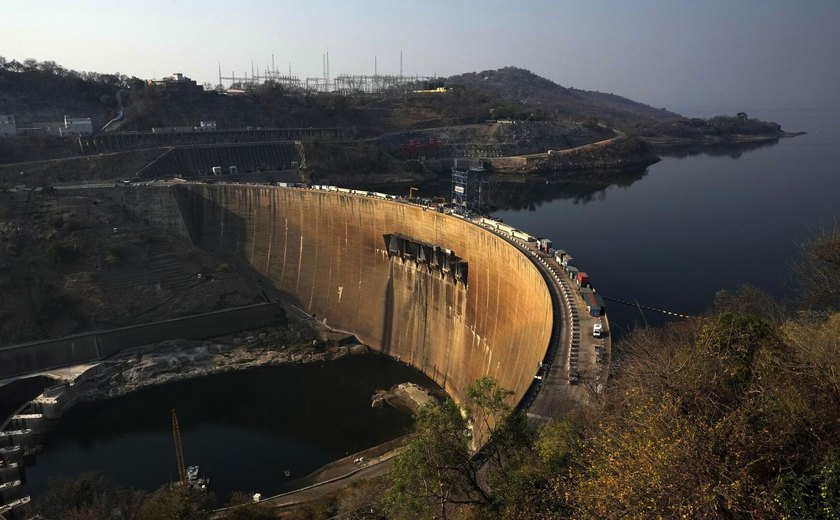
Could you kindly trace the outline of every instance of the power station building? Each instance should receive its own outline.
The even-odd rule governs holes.
[[[452,184],[451,201],[455,206],[456,211],[461,214],[476,213],[480,214],[486,193],[487,185],[487,172],[482,166],[476,167],[459,168],[457,165],[451,169],[452,179]]]
[[[92,122],[91,118],[76,118],[65,115],[63,121],[43,122],[39,122],[33,123],[31,128],[20,129],[24,135],[31,135],[44,134],[62,136],[80,136],[91,135],[93,132]]]
[[[13,115],[0,115],[0,137],[12,137],[16,136],[17,132],[16,124],[15,119]]]
[[[65,115],[64,120],[64,126],[60,129],[59,134],[63,136],[68,136],[91,135],[93,131],[91,118],[73,118]]]

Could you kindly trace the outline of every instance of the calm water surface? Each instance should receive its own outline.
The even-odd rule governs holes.
[[[28,490],[35,496],[43,492],[51,476],[76,474],[87,471],[101,471],[119,484],[151,490],[178,478],[169,409],[177,410],[186,465],[200,464],[211,480],[211,488],[223,501],[235,490],[273,494],[283,490],[289,479],[283,472],[288,469],[292,478],[302,477],[326,463],[407,433],[412,423],[410,414],[390,407],[371,408],[370,401],[373,392],[409,380],[430,388],[435,385],[420,373],[385,356],[371,354],[324,363],[279,366],[207,377],[146,389],[114,400],[75,407],[47,437],[44,453],[38,454],[36,464],[26,469]]]
[[[495,212],[507,222],[532,234],[552,238],[556,246],[568,250],[575,258],[575,263],[589,273],[597,290],[607,296],[687,313],[699,313],[710,307],[716,290],[732,289],[748,282],[779,298],[794,295],[789,266],[799,258],[799,243],[824,227],[833,227],[840,214],[840,110],[797,110],[765,109],[750,112],[751,117],[778,121],[788,131],[806,131],[810,134],[780,141],[776,144],[743,149],[732,148],[694,155],[668,156],[648,169],[647,174],[627,185],[562,196],[527,208]],[[626,329],[639,322],[662,323],[664,316],[608,303],[608,312],[614,325]],[[691,115],[708,116],[725,111],[699,110],[681,112]]]

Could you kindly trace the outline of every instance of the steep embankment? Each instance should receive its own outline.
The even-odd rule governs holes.
[[[680,118],[679,114],[656,108],[616,95],[564,87],[524,69],[516,67],[506,67],[495,70],[466,73],[446,78],[446,86],[464,93],[461,97],[471,100],[491,100],[491,117],[499,119],[552,119],[556,120],[593,118],[609,122],[611,126],[621,127],[625,124],[642,120],[665,121]]]
[[[314,191],[266,187],[185,185],[174,188],[192,238],[203,249],[234,257],[329,326],[355,333],[364,343],[423,370],[459,402],[465,399],[467,386],[478,377],[490,374],[504,387],[514,389],[517,400],[524,394],[546,349],[552,328],[552,309],[548,290],[538,271],[527,258],[502,239],[463,220],[417,207],[369,197]],[[428,265],[387,255],[384,234],[400,233],[416,240],[450,249],[470,265],[466,285]]]
[[[169,148],[162,147],[116,153],[6,164],[0,164],[0,182],[12,186],[19,184],[24,184],[30,187],[61,182],[104,180],[116,179],[133,176],[141,169],[165,153]]]
[[[116,188],[45,191],[23,190],[0,191],[0,346],[85,332],[127,326],[250,304],[263,299],[251,283],[231,269],[187,242],[189,236],[173,196],[167,188],[120,187]],[[197,273],[210,274],[199,279]]]

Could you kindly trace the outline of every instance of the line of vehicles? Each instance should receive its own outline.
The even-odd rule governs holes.
[[[584,301],[591,316],[596,317],[605,314],[605,304],[603,298],[597,294],[590,281],[589,275],[572,264],[572,256],[562,249],[554,249],[552,240],[545,238],[537,238],[502,222],[498,219],[491,217],[482,217],[478,220],[482,225],[501,231],[512,237],[535,245],[539,251],[555,260],[565,273],[577,287]]]
[[[344,188],[331,185],[312,185],[310,189],[350,194],[375,197],[388,200],[396,200],[398,197],[394,195],[386,194],[385,193],[362,190]]]
[[[602,297],[595,292],[588,274],[573,265],[571,255],[561,249],[554,249],[552,240],[545,238],[537,238],[504,223],[499,219],[491,217],[482,217],[477,220],[484,227],[488,227],[498,232],[535,246],[538,252],[532,251],[549,270],[554,278],[559,282],[566,302],[572,307],[571,312],[573,322],[567,360],[568,383],[572,385],[578,384],[579,379],[578,362],[580,351],[580,325],[573,294],[569,293],[566,287],[576,291],[584,303],[590,316],[597,319],[592,324],[592,336],[598,340],[606,335],[601,317],[605,315],[605,305]],[[602,342],[595,342],[595,363],[603,363],[608,355],[607,350]],[[541,362],[535,379],[541,380],[546,365]],[[561,276],[569,277],[570,283],[561,282]],[[554,259],[556,266],[548,263],[547,259]]]

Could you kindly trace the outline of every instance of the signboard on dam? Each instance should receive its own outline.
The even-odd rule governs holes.
[[[546,352],[552,329],[553,311],[548,287],[536,266],[511,243],[463,219],[413,205],[360,194],[265,186],[187,184],[171,187],[177,203],[193,241],[204,249],[239,262],[319,320],[332,327],[351,332],[372,347],[415,366],[439,383],[456,401],[464,401],[469,383],[488,374],[522,398]],[[414,255],[390,255],[383,239],[387,235],[400,235],[413,241],[457,252],[460,261],[469,266],[469,279],[450,276]]]

